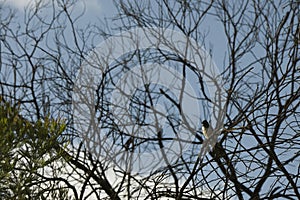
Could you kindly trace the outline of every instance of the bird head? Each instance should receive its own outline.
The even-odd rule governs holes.
[[[209,128],[209,124],[207,120],[204,120],[202,123],[203,127],[207,128],[205,129]]]

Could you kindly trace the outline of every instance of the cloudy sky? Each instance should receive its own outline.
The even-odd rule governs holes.
[[[100,19],[106,17],[111,17],[116,13],[116,9],[115,9],[112,1],[110,0],[79,0],[76,4],[76,8],[82,9],[85,8],[85,13],[84,17],[88,18],[89,21],[94,21],[93,18],[98,19]],[[29,4],[33,4],[41,0],[0,0],[0,4],[3,3],[6,5],[8,5],[13,8],[20,12],[23,12],[25,7]],[[43,2],[51,1],[53,0],[43,0]]]
[[[32,3],[38,1],[36,0],[0,0],[0,2],[5,2],[5,3],[10,5],[20,10],[23,10],[26,5],[28,5],[28,3]],[[80,1],[84,2],[88,10],[101,10],[102,6],[100,5],[103,5],[105,1],[103,1],[105,0],[82,0]],[[106,2],[110,2],[108,1],[106,1]]]

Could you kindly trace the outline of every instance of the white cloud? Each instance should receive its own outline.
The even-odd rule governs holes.
[[[32,4],[33,4],[40,1],[41,0],[0,0],[0,3],[5,3],[3,4],[9,5],[20,10],[23,10],[29,3]],[[78,6],[85,4],[86,10],[89,11],[98,11],[100,10],[102,6],[101,5],[100,0],[80,0]],[[48,0],[42,0],[42,2],[48,2]]]
[[[24,7],[30,3],[31,2],[33,1],[30,0],[0,0],[1,3],[4,3],[11,6],[21,10],[25,8]]]

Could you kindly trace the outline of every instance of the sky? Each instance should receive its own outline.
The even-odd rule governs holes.
[[[110,18],[114,16],[117,12],[112,0],[79,0],[79,3],[76,4],[76,9],[81,13],[82,9],[85,8],[85,12],[81,19],[79,24],[86,25],[86,21],[93,23],[93,22],[97,23],[99,20],[103,20],[106,18]],[[226,38],[219,34],[221,30],[222,32],[222,27],[218,26],[218,24],[212,19],[206,19],[202,25],[204,32],[208,31],[209,33],[206,40],[207,41],[207,48],[213,48],[211,53],[215,63],[219,66],[223,66],[224,57],[226,46]],[[0,0],[0,4],[4,2],[5,4],[10,6],[15,9],[21,14],[29,3],[34,4],[32,3],[36,2],[40,0]],[[42,0],[45,1],[52,1],[50,0]],[[211,49],[207,49],[208,52]]]
[[[112,17],[116,12],[116,11],[111,0],[79,0],[82,2],[78,6],[79,9],[85,7],[86,11],[83,17],[83,23],[86,21],[91,21],[95,22],[99,19],[102,20],[106,17]],[[209,23],[213,21],[207,20],[206,23],[207,23],[205,27],[209,30],[208,38],[207,39],[209,48],[210,46],[213,50],[213,59],[216,63],[218,67],[222,66],[225,53],[227,46],[226,39],[219,33],[223,31],[217,23]],[[33,3],[38,0],[0,0],[0,4],[4,2],[6,4],[16,9],[21,14],[24,10],[24,9],[28,3]],[[252,144],[250,140],[249,145],[254,145]],[[52,1],[50,0],[44,0],[47,1]]]
[[[116,11],[111,0],[79,0],[82,2],[78,6],[79,9],[85,7],[86,11],[83,17],[83,23],[85,20],[90,22],[92,21],[96,22],[98,19],[102,20],[106,17],[112,17],[116,12]],[[214,53],[213,59],[219,66],[222,62],[224,57],[225,48],[226,44],[224,38],[220,37],[219,31],[219,27],[215,25],[211,25],[208,21],[207,28],[209,31],[208,39],[209,43],[214,50],[213,55]],[[24,8],[30,3],[36,2],[38,0],[0,0],[0,3],[4,3],[14,8],[22,15],[21,13],[24,12]],[[50,0],[44,0],[47,1],[52,1]]]
[[[33,2],[31,3],[38,1],[36,0],[0,0],[0,2],[5,2],[5,3],[14,7],[18,9],[19,10],[23,10],[26,5],[28,5],[28,3]],[[101,9],[103,6],[104,0],[82,0],[86,5],[86,6],[89,11],[94,10],[103,10]],[[111,1],[107,1],[105,2],[109,2]]]

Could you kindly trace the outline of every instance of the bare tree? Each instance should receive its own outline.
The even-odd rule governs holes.
[[[75,199],[165,199],[273,199],[277,198],[296,199],[299,195],[299,138],[299,89],[300,81],[299,52],[300,30],[299,1],[186,1],[155,0],[151,1],[115,1],[116,16],[98,24],[80,25],[80,19],[85,13],[76,6],[81,2],[57,0],[53,1],[40,1],[27,7],[24,13],[24,24],[18,21],[18,14],[4,5],[0,6],[1,11],[0,42],[1,98],[21,106],[21,116],[32,122],[49,118],[65,118],[68,128],[61,134],[69,139],[69,146],[53,145],[54,149],[66,164],[51,178],[40,172],[36,174],[50,184],[56,184],[69,189],[69,196]],[[204,137],[201,130],[203,120],[209,121],[210,137]],[[220,51],[212,40],[222,38],[224,48]],[[216,60],[223,66],[216,66],[212,60]],[[216,27],[217,33],[209,32]],[[220,38],[210,38],[213,34]]]

